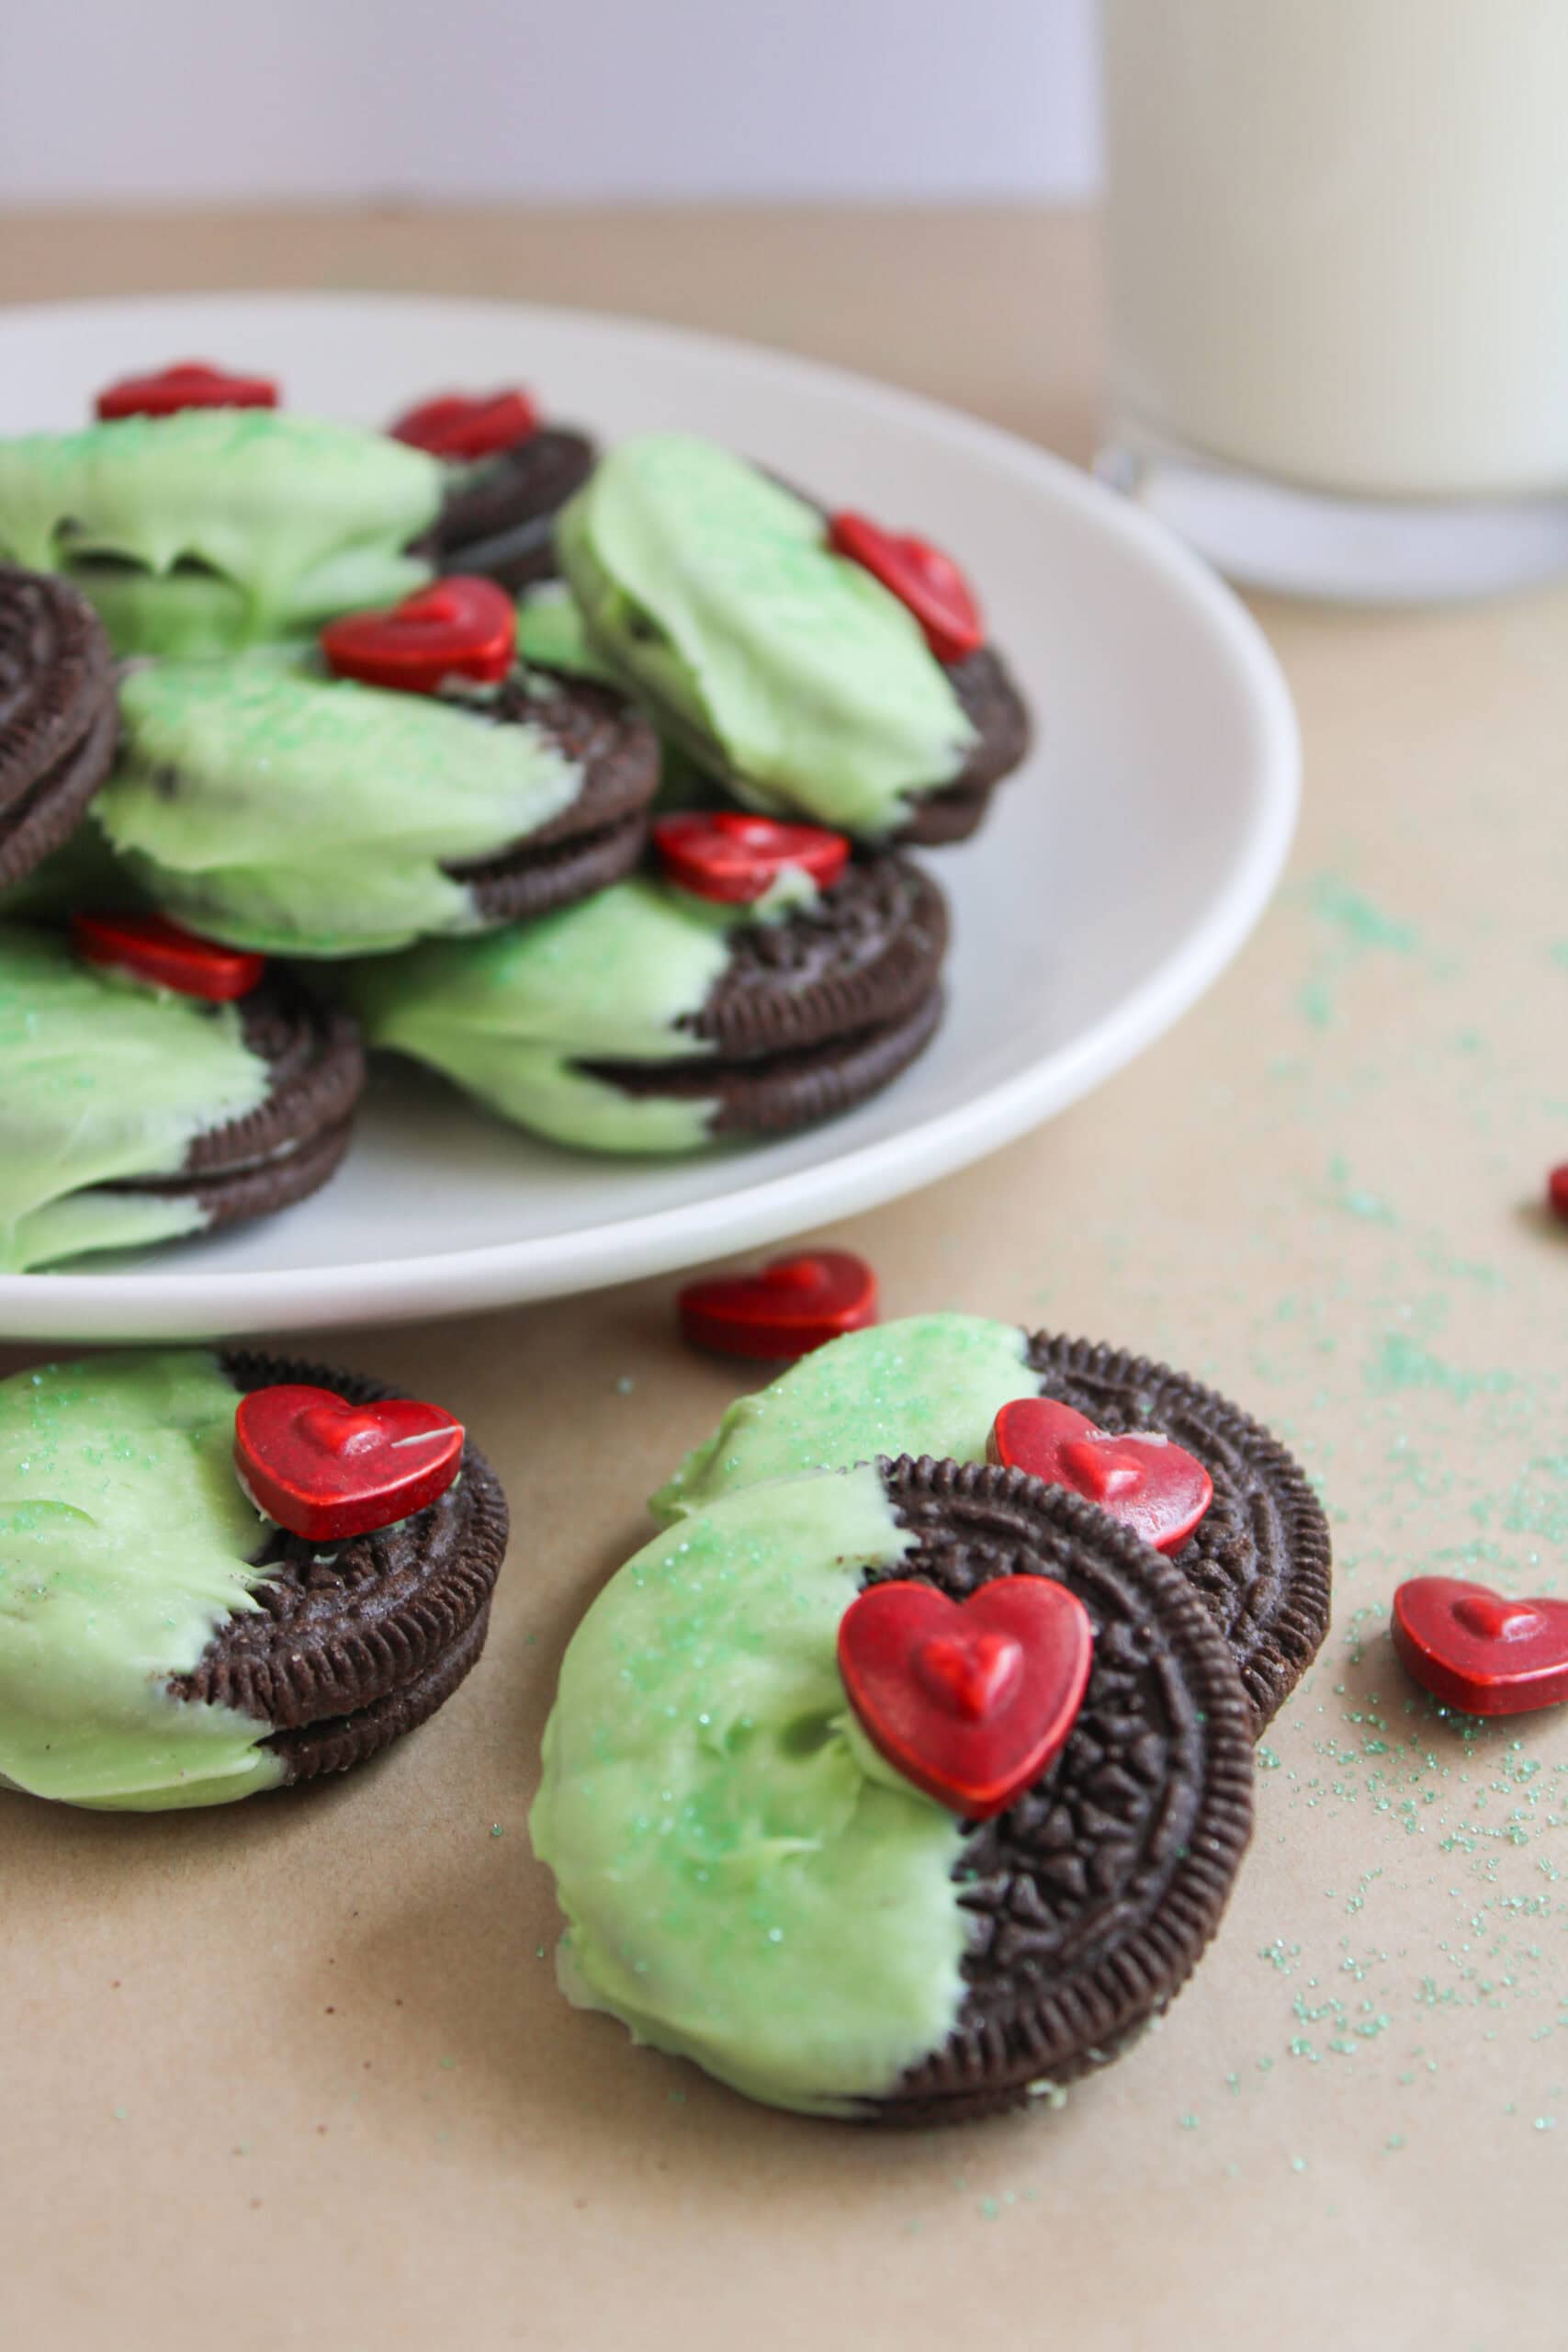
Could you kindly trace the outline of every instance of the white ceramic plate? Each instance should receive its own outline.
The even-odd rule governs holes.
[[[234,1233],[67,1272],[0,1277],[0,1336],[52,1340],[206,1337],[406,1318],[570,1293],[759,1245],[907,1193],[1008,1142],[1085,1092],[1158,1036],[1217,977],[1265,906],[1289,845],[1298,789],[1299,750],[1289,694],[1262,637],[1218,581],[1132,507],[1022,441],[903,392],[760,349],[610,318],[516,306],[337,295],[193,298],[28,309],[0,314],[0,433],[66,424],[107,379],[194,354],[280,376],[291,406],[375,423],[429,390],[525,379],[556,414],[610,435],[676,426],[719,437],[824,496],[927,534],[963,560],[1038,718],[1039,749],[998,794],[978,840],[932,857],[956,915],[948,1020],[930,1053],[882,1097],[824,1128],[777,1144],[682,1164],[598,1161],[528,1141],[413,1076],[378,1082],[344,1171],[312,1202]]]

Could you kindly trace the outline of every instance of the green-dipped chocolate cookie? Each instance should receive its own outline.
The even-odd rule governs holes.
[[[12,1375],[0,1388],[0,1783],[37,1796],[97,1808],[152,1811],[220,1804],[359,1763],[434,1712],[478,1657],[506,1540],[506,1502],[484,1458],[467,1445],[455,1484],[415,1515],[349,1541],[308,1543],[267,1522],[243,1491],[234,1467],[235,1410],[243,1392],[297,1382],[368,1407],[394,1394],[375,1382],[254,1355],[186,1350],[121,1353]]]
[[[1279,1441],[1240,1408],[1188,1376],[1129,1353],[970,1316],[939,1314],[896,1321],[840,1339],[807,1356],[763,1390],[736,1401],[711,1437],[691,1453],[652,1501],[656,1516],[670,1521],[757,1482],[899,1452],[983,1462],[992,1424],[1003,1404],[1032,1395],[1056,1398],[1110,1431],[1163,1432],[1201,1463],[1213,1481],[1214,1500],[1175,1558],[1227,1635],[1260,1731],[1292,1690],[1326,1634],[1331,1600],[1331,1542],[1325,1516],[1303,1470]]]
[[[908,860],[886,853],[853,864],[824,891],[795,867],[760,906],[720,906],[638,876],[559,913],[470,941],[429,943],[405,956],[355,966],[346,986],[371,1044],[424,1061],[512,1122],[570,1146],[613,1152],[688,1152],[730,1136],[784,1132],[847,1107],[887,1081],[923,1046],[941,1014],[938,975],[947,936],[945,905],[931,880]]]
[[[934,658],[912,613],[866,570],[829,550],[822,513],[767,476],[712,443],[650,434],[612,448],[558,520],[557,546],[592,648],[643,698],[660,727],[750,806],[769,813],[801,813],[863,840],[951,840],[974,828],[990,786],[1027,749],[1028,718],[998,656],[985,648],[951,672]]]
[[[81,593],[62,580],[0,564],[0,895],[26,885],[40,864],[68,842],[109,770],[116,743],[118,719],[112,659],[103,628]]]
[[[434,458],[374,432],[266,409],[192,409],[166,416],[133,416],[68,433],[0,440],[0,553],[35,570],[69,571],[102,613],[118,652],[199,657],[262,641],[306,637],[332,616],[393,603],[431,576],[431,564],[403,550],[433,524],[442,504],[446,471]]]
[[[287,975],[271,974],[238,1002],[206,1002],[81,962],[65,937],[26,925],[0,926],[0,1271],[25,1272],[85,1254],[186,1237],[284,1208],[315,1192],[334,1171],[346,1150],[365,1077],[356,1025],[344,1011],[321,1004]]]
[[[1216,1925],[1249,1834],[1251,1768],[1247,1702],[1224,1644],[1180,1572],[1087,1503],[1013,1472],[905,1460],[785,1481],[733,1496],[684,1521],[628,1561],[592,1606],[565,1654],[530,1830],[567,1917],[558,1973],[570,1999],[617,2016],[640,2041],[687,2057],[750,2097],[808,2112],[884,2122],[953,2121],[1039,2099],[1117,2054],[1178,1992]],[[931,1586],[953,1601],[1015,1577],[1062,1582],[1085,1607],[1094,1645],[1088,1689],[1062,1747],[991,1820],[968,1821],[902,1777],[865,1735],[840,1676],[840,1623],[864,1588],[893,1579]]]
[[[110,844],[156,906],[206,936],[264,952],[327,958],[387,952],[428,935],[470,933],[571,902],[619,877],[638,859],[658,775],[658,748],[649,726],[616,694],[522,672],[458,698],[395,692],[329,677],[314,662],[260,652],[226,663],[165,663],[137,669],[123,681],[121,756],[96,812]]]

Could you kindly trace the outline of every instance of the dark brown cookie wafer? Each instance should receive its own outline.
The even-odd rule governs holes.
[[[923,1000],[897,1019],[798,1048],[732,1061],[711,1057],[660,1063],[583,1060],[577,1067],[635,1098],[715,1102],[708,1131],[716,1138],[782,1135],[839,1114],[880,1091],[919,1056],[935,1033],[943,1011],[942,991],[933,985]]]
[[[951,783],[919,796],[915,811],[898,837],[912,845],[934,847],[968,838],[983,821],[994,786],[1022,762],[1031,748],[1032,729],[1028,710],[999,653],[986,645],[949,670],[947,675],[964,709],[978,733],[978,740],[962,773]]]
[[[1094,1660],[1084,1703],[1066,1745],[1038,1781],[996,1819],[970,1826],[955,1872],[972,1924],[961,2013],[947,2043],[908,2070],[892,2094],[870,2111],[878,2121],[918,2125],[976,2118],[1042,2098],[1115,2056],[1179,1991],[1216,1928],[1251,1831],[1252,1753],[1248,1705],[1229,1651],[1188,1580],[1157,1553],[1081,1498],[1011,1470],[904,1459],[878,1464],[897,1517],[918,1541],[884,1577],[923,1579],[958,1601],[998,1577],[1037,1574],[1064,1581],[1086,1604],[1095,1633]]]
[[[468,887],[481,915],[491,924],[525,919],[568,905],[622,877],[636,866],[646,842],[649,808],[659,783],[660,754],[657,738],[647,721],[621,695],[592,683],[569,681],[533,672],[513,673],[503,684],[492,715],[502,723],[528,722],[547,735],[583,773],[580,792],[570,806],[525,840],[484,859],[448,865],[444,871]]]
[[[725,1057],[743,1057],[799,1047],[897,1020],[926,1000],[935,983],[949,940],[946,900],[931,879],[908,859],[883,853],[857,859],[815,901],[775,922],[748,924],[730,935],[728,963],[699,1013],[684,1016],[680,1025],[711,1044]]]
[[[432,1713],[474,1664],[483,1645],[491,1593],[504,1555],[509,1521],[503,1492],[483,1455],[467,1443],[457,1481],[424,1510],[391,1526],[331,1547],[275,1530],[255,1559],[268,1573],[254,1593],[260,1607],[225,1621],[195,1668],[168,1686],[177,1698],[225,1705],[275,1726],[267,1743],[284,1758],[288,1781],[313,1778],[359,1762]],[[288,1383],[321,1386],[360,1405],[384,1400],[400,1393],[376,1381],[242,1351],[221,1352],[219,1360],[239,1392]]]
[[[545,427],[525,440],[470,469],[458,471],[434,527],[417,546],[445,573],[479,574],[513,590],[557,575],[553,522],[558,510],[586,481],[596,460],[596,447],[585,435],[565,428]]]
[[[71,835],[108,772],[115,751],[118,723],[112,656],[103,627],[81,593],[62,578],[0,564],[0,890],[18,882]]]
[[[1065,1402],[1114,1433],[1145,1429],[1166,1434],[1201,1462],[1214,1483],[1214,1500],[1191,1537],[1174,1556],[1175,1564],[1195,1587],[1231,1645],[1259,1733],[1290,1694],[1326,1636],[1331,1603],[1331,1538],[1325,1512],[1298,1463],[1269,1431],[1225,1398],[1169,1367],[1097,1343],[1042,1333],[1029,1337],[1026,1360],[1040,1380],[1041,1393]]]

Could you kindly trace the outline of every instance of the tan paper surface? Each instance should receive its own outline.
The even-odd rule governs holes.
[[[467,1418],[507,1480],[516,1532],[482,1668],[426,1730],[338,1787],[192,1818],[107,1819],[0,1800],[0,2342],[37,2347],[663,2347],[1269,2346],[1542,2352],[1567,2340],[1562,2221],[1568,2181],[1568,1728],[1552,1715],[1468,1736],[1432,1717],[1390,1658],[1383,1611],[1401,1574],[1446,1567],[1529,1591],[1559,1582],[1568,1509],[1563,1356],[1568,1240],[1532,1207],[1546,1167],[1568,1154],[1568,595],[1461,614],[1358,618],[1273,606],[1262,615],[1299,695],[1309,759],[1307,816],[1287,890],[1235,970],[1171,1039],[1032,1141],[832,1237],[874,1257],[891,1313],[952,1305],[1133,1342],[1206,1374],[1283,1430],[1324,1479],[1342,1561],[1335,1638],[1266,1745],[1256,1845],[1216,1948],[1157,2036],[1055,2116],[906,2139],[772,2116],[564,2007],[553,1989],[551,1894],[524,1837],[540,1731],[561,1648],[595,1584],[640,1537],[640,1498],[733,1393],[731,1375],[673,1340],[668,1282],[479,1321],[333,1338],[333,1355],[435,1396]],[[0,290],[14,296],[215,282],[380,283],[559,296],[694,319],[877,368],[1083,453],[1095,363],[1090,246],[1076,221],[981,215],[8,223]]]

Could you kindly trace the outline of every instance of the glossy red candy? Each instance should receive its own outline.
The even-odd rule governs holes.
[[[513,662],[516,629],[515,607],[504,590],[487,579],[457,575],[433,582],[390,610],[351,615],[323,627],[320,640],[326,662],[335,674],[374,685],[417,694],[434,694],[450,676],[493,684],[505,677]]]
[[[1423,1577],[1407,1580],[1396,1589],[1392,1609],[1392,1632],[1395,1651],[1413,1678],[1446,1705],[1481,1715],[1508,1715],[1568,1701],[1568,1600],[1547,1598],[1513,1600],[1481,1584],[1441,1577]]]
[[[77,953],[87,963],[126,970],[172,991],[211,1001],[231,1001],[246,996],[262,980],[265,957],[198,937],[161,916],[78,914],[73,917],[72,928]]]
[[[840,1671],[857,1717],[877,1750],[907,1780],[964,1818],[984,1819],[999,1813],[1038,1778],[1066,1742],[1082,1702],[1091,1666],[1093,1631],[1084,1603],[1064,1585],[1046,1577],[1021,1576],[996,1577],[959,1605],[930,1586],[908,1580],[880,1584],[860,1594],[840,1621],[838,1646]]]
[[[428,400],[402,414],[388,428],[391,436],[450,461],[469,461],[503,451],[533,436],[540,427],[537,410],[527,393],[517,387],[481,395],[447,394]]]
[[[1547,1191],[1548,1205],[1558,1217],[1568,1222],[1568,1164],[1562,1164],[1552,1169],[1548,1179]]]
[[[401,1398],[358,1406],[324,1388],[290,1384],[258,1389],[242,1397],[235,1417],[234,1458],[239,1478],[262,1512],[287,1530],[314,1542],[339,1542],[393,1523],[426,1507],[446,1490],[457,1475],[464,1443],[464,1428],[437,1407]]]
[[[763,897],[787,867],[801,867],[823,889],[838,878],[847,863],[852,846],[847,837],[820,827],[777,821],[732,810],[671,815],[657,821],[652,830],[656,849],[665,878],[696,896],[722,904],[751,903]]]
[[[846,1333],[871,1326],[877,1317],[877,1283],[872,1268],[855,1253],[825,1250],[777,1260],[757,1274],[710,1278],[686,1285],[679,1294],[678,1309],[683,1336],[695,1344],[721,1353],[778,1361],[795,1359]]]
[[[985,630],[978,606],[960,568],[945,553],[916,537],[894,535],[863,514],[846,511],[831,516],[829,543],[834,551],[867,569],[914,614],[936,659],[945,664],[959,662],[985,643]]]
[[[277,384],[267,378],[230,374],[203,361],[178,362],[156,373],[118,380],[97,395],[95,412],[100,420],[108,421],[138,414],[163,416],[193,408],[276,408],[279,397]]]
[[[987,1444],[987,1459],[1079,1493],[1164,1553],[1176,1552],[1193,1532],[1213,1501],[1213,1481],[1201,1464],[1166,1437],[1151,1432],[1107,1433],[1077,1410],[1051,1398],[1036,1397],[1011,1401],[998,1414]]]

